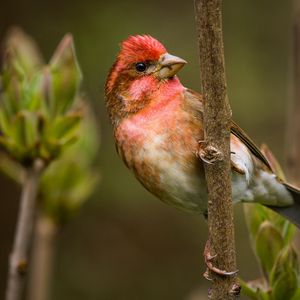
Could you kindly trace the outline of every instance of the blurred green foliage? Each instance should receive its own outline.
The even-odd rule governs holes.
[[[262,205],[257,204],[255,205],[244,205],[246,219],[253,249],[259,261],[263,275],[261,279],[247,283],[242,281],[244,294],[255,300],[265,299],[266,300],[296,300],[300,291],[299,264],[298,257],[293,245],[293,241],[295,236],[296,227],[286,219]],[[286,180],[284,173],[279,163],[272,153],[268,146],[264,144],[260,149],[267,158],[274,173],[281,180]]]
[[[99,134],[95,126],[95,122],[91,113],[87,110],[80,128],[78,141],[64,151],[62,155],[47,168],[41,179],[41,183],[39,196],[40,204],[44,213],[53,221],[58,224],[63,224],[69,221],[83,204],[90,196],[99,180],[99,170],[95,170],[93,166],[99,146]]]
[[[255,281],[245,282],[241,279],[243,293],[254,300],[297,300],[300,293],[300,288],[299,265],[298,256],[293,245],[296,231],[296,227],[286,219],[274,212],[270,209],[259,204],[251,205],[244,205],[246,220],[250,236],[252,247],[259,261],[263,277]],[[286,177],[279,163],[267,145],[263,144],[261,148],[262,152],[268,160],[273,171],[279,180],[286,181]]]
[[[295,233],[295,226],[279,215],[269,209],[258,204],[252,205],[245,205],[245,214],[248,225],[252,245],[261,266],[263,277],[258,280],[247,282],[242,281],[242,292],[246,295],[255,300],[265,299],[266,300],[294,300],[298,299],[296,295],[300,292],[299,269],[299,263],[297,255],[292,243]]]
[[[22,184],[22,167],[30,166],[35,159],[42,159],[47,165],[42,175],[38,196],[42,213],[47,215],[54,222],[60,224],[68,221],[92,192],[100,176],[92,170],[99,144],[98,134],[94,118],[88,106],[79,96],[78,92],[81,79],[81,72],[76,59],[74,47],[71,35],[66,35],[56,50],[48,65],[43,65],[43,60],[37,46],[33,39],[16,27],[9,32],[6,42],[5,49],[4,68],[1,76],[2,90],[0,97],[0,143],[3,147],[0,162],[0,168],[17,182]]]
[[[25,166],[31,165],[35,159],[41,159],[47,163],[58,157],[65,147],[75,142],[78,138],[78,127],[82,118],[82,113],[80,109],[73,106],[81,79],[81,75],[75,55],[72,37],[67,35],[57,49],[48,65],[42,66],[39,51],[26,35],[15,28],[9,35],[6,42],[4,64],[1,80],[2,91],[0,95],[0,128],[1,132],[0,143],[9,155]]]
[[[72,35],[65,35],[48,64],[44,65],[38,49],[33,40],[18,28],[14,28],[7,36],[4,51],[4,63],[0,79],[1,88],[0,95],[0,144],[1,148],[0,168],[16,181],[24,187],[28,175],[27,171],[35,167],[37,162],[42,166],[42,173],[37,184],[40,212],[34,226],[38,228],[41,219],[47,219],[49,224],[52,223],[52,228],[67,222],[89,197],[99,178],[92,168],[99,145],[95,122],[88,106],[80,97],[78,92],[81,81],[81,72],[77,62]],[[36,276],[40,278],[52,267],[47,265],[48,259],[45,253],[39,253],[36,246],[36,256],[31,257],[34,261]],[[48,237],[42,236],[37,228],[34,245],[40,245],[41,252],[45,250],[41,245]],[[57,235],[47,247],[53,248]],[[32,230],[34,217],[29,224],[28,229]],[[35,257],[44,257],[44,261],[40,258],[35,262]],[[44,278],[52,277],[48,273]],[[33,210],[32,216],[36,215]]]

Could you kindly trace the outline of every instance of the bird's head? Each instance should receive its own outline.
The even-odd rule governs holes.
[[[177,73],[186,63],[186,61],[176,56],[169,54],[163,45],[159,41],[148,35],[138,35],[136,36],[131,36],[126,40],[122,42],[120,51],[113,66],[108,76],[105,90],[108,103],[108,107],[110,115],[113,113],[126,114],[138,111],[150,101],[149,97],[154,96],[154,91],[157,91],[162,84],[172,81]],[[117,100],[121,103],[116,103]],[[122,111],[116,111],[117,109]]]

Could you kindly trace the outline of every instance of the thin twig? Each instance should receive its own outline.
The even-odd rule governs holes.
[[[29,292],[28,299],[33,300],[44,300],[51,299],[49,294],[52,276],[53,262],[55,254],[56,243],[58,235],[58,226],[53,220],[46,216],[42,213],[40,213],[37,218],[35,226],[35,232],[33,248],[32,255],[32,264],[30,272],[30,280],[28,292]]]
[[[208,224],[209,230],[210,252],[214,258],[213,263],[220,270],[225,270],[232,273],[236,268],[233,215],[231,195],[230,143],[230,133],[231,111],[227,97],[222,30],[222,0],[194,0],[196,17],[196,22],[198,35],[202,91],[204,99],[204,124],[205,134],[204,157],[206,152],[212,163],[208,164],[204,162],[208,193]],[[214,273],[210,272],[209,276],[212,280],[212,287],[209,295],[211,299],[236,299],[239,292],[239,288],[236,283],[236,275],[230,276],[221,276]],[[210,159],[212,155],[215,159]]]
[[[6,300],[21,300],[22,298],[28,263],[28,254],[31,243],[35,209],[35,203],[41,172],[43,168],[43,163],[38,159],[32,166],[26,169],[22,192],[20,201],[20,205],[13,248],[10,257],[8,280],[6,295]]]

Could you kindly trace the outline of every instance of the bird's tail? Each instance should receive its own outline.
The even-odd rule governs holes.
[[[295,203],[291,206],[283,207],[270,207],[270,208],[284,217],[294,224],[299,228],[300,228],[300,191],[299,189],[288,184],[284,183],[285,186],[292,196]]]
[[[279,180],[282,181],[287,190],[290,192],[293,198],[294,202],[294,204],[290,206],[284,207],[278,207],[270,206],[270,208],[281,215],[286,218],[294,224],[299,228],[300,228],[300,189],[285,182],[286,181],[285,176],[280,165],[270,150],[267,145],[263,144],[261,147],[261,151],[265,157],[268,161],[272,170]]]

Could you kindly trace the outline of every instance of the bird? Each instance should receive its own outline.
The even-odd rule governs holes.
[[[132,171],[137,179],[148,191],[167,204],[186,212],[207,215],[207,189],[204,170],[204,162],[199,156],[204,138],[203,115],[203,95],[183,86],[176,74],[188,63],[183,59],[169,53],[164,45],[150,35],[133,35],[123,41],[116,59],[109,72],[105,86],[106,106],[112,126],[117,151],[127,167]],[[233,203],[244,202],[259,203],[271,208],[300,227],[300,190],[284,180],[276,173],[271,152],[266,150],[260,150],[242,129],[232,120],[230,140],[231,158],[232,198]]]

